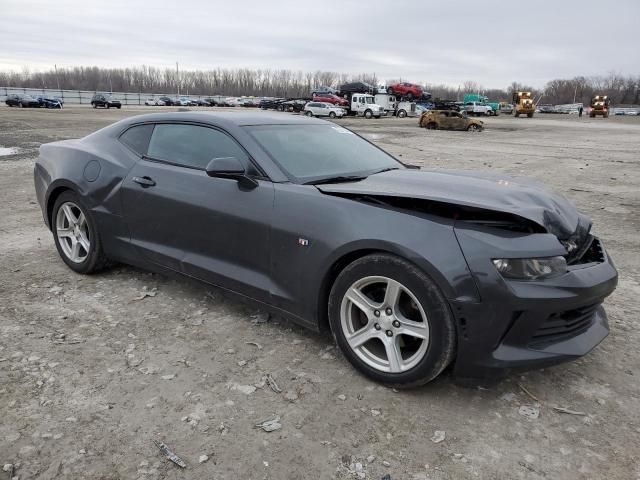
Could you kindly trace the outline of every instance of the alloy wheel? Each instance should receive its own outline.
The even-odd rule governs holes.
[[[66,257],[74,263],[81,263],[86,260],[91,246],[88,226],[86,218],[81,209],[74,202],[64,202],[57,211],[56,220],[56,234],[61,248]]]
[[[346,340],[350,348],[365,364],[379,371],[391,373],[401,373],[414,367],[425,357],[429,344],[429,326],[426,313],[414,294],[400,282],[384,276],[370,276],[361,279],[352,284],[343,297],[340,309],[341,326]]]

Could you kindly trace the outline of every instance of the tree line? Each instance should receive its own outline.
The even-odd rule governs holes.
[[[84,67],[80,66],[42,71],[0,72],[0,86],[76,90],[201,95],[300,97],[307,97],[313,88],[324,85],[334,87],[353,81],[362,81],[375,85],[379,83],[375,74],[351,75],[327,71],[304,72],[281,69],[248,69],[244,68],[182,71],[145,66],[121,68]],[[570,79],[557,79],[549,81],[542,89],[536,89],[521,83],[515,82],[503,89],[487,89],[473,81],[466,81],[457,86],[423,83],[423,88],[435,98],[455,100],[462,100],[464,93],[480,93],[495,101],[510,101],[513,90],[531,90],[539,103],[561,104],[579,102],[588,104],[594,95],[608,95],[614,105],[640,104],[640,76],[624,76],[612,73],[608,75],[588,77],[581,76]]]

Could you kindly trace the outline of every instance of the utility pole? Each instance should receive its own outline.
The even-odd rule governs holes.
[[[54,64],[55,76],[56,74],[57,89],[60,90],[60,86],[58,74],[57,68],[57,64]]]
[[[179,69],[178,62],[176,62],[177,83],[177,95],[179,98],[180,94],[180,82]]]
[[[576,99],[577,93],[578,84],[576,81],[576,84],[574,92],[573,102],[574,104],[576,103]]]

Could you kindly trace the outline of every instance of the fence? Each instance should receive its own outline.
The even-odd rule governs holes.
[[[177,94],[147,93],[113,92],[91,91],[52,89],[41,89],[13,87],[0,87],[0,102],[5,102],[7,95],[16,94],[30,95],[35,97],[40,96],[58,97],[62,100],[64,104],[75,105],[89,105],[93,96],[97,93],[108,93],[115,99],[119,100],[124,105],[144,105],[146,101],[154,102],[162,96],[166,96],[172,98],[176,98]],[[218,95],[206,96],[180,95],[179,98],[186,98],[194,100],[205,98],[223,99],[227,97]]]

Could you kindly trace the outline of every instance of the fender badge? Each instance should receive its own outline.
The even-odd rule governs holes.
[[[308,239],[300,238],[298,240],[298,245],[303,246],[307,246],[309,245],[309,241]]]

